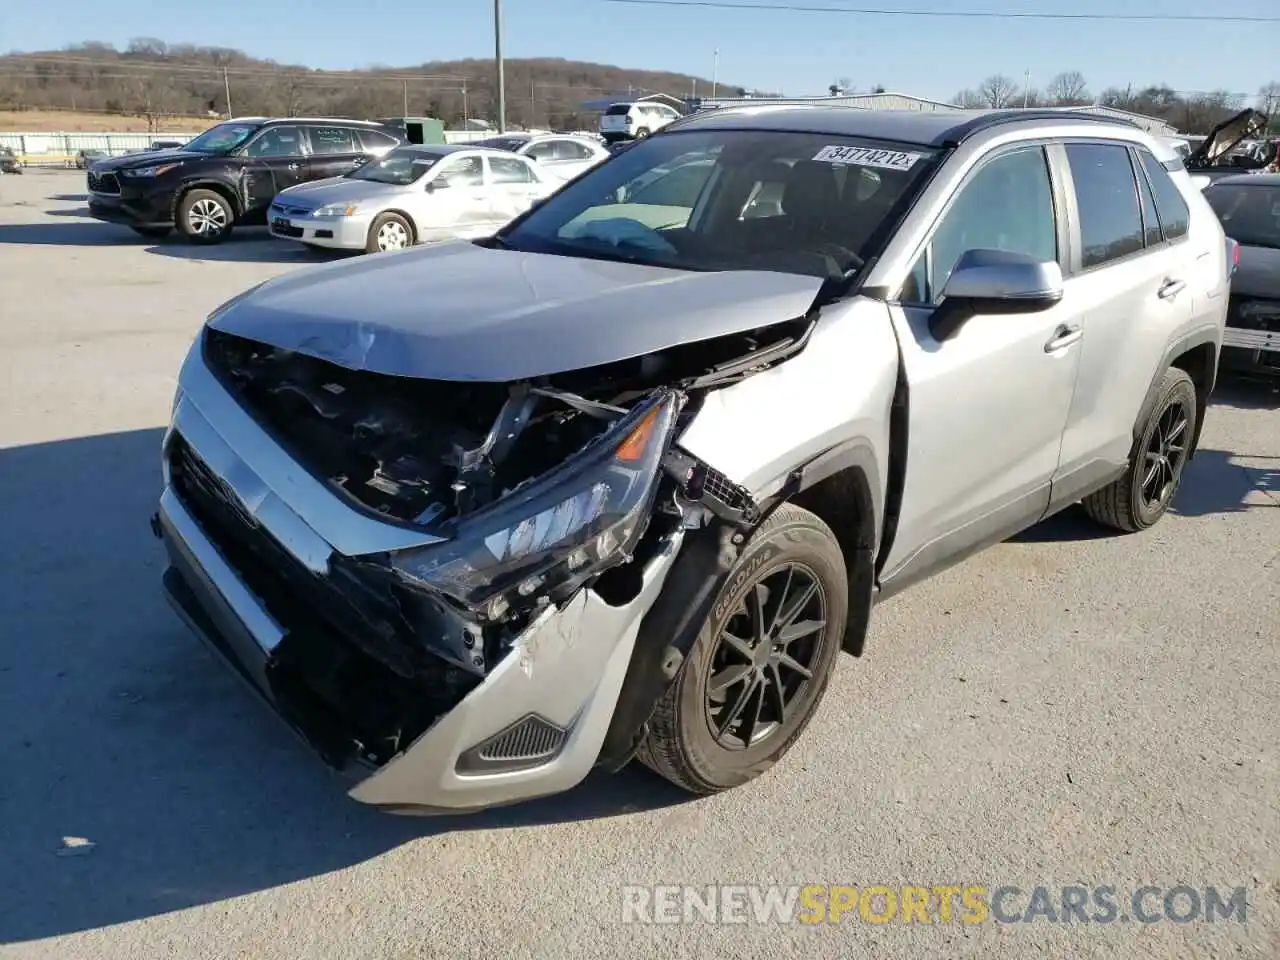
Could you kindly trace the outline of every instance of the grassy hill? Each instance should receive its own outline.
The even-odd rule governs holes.
[[[358,71],[325,71],[254,58],[238,50],[142,39],[122,51],[103,43],[87,42],[59,51],[0,55],[0,113],[18,116],[4,125],[31,129],[39,110],[41,125],[65,116],[69,126],[76,115],[82,128],[91,117],[133,117],[141,121],[143,129],[176,129],[168,118],[221,116],[229,110],[236,115],[326,115],[370,117],[428,114],[455,125],[465,117],[493,118],[496,108],[494,72],[491,60],[438,61],[397,68],[381,67]],[[570,128],[593,122],[580,106],[584,101],[617,94],[662,92],[681,97],[712,90],[709,80],[682,74],[548,58],[505,60],[507,122],[524,126]],[[719,85],[720,93],[739,94],[743,88]]]

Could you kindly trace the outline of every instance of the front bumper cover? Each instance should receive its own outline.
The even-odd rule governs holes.
[[[527,627],[485,679],[380,768],[354,763],[345,770],[358,781],[349,793],[356,800],[398,812],[467,811],[564,791],[582,780],[597,762],[626,676],[642,619],[656,600],[683,542],[682,531],[671,533],[643,569],[639,592],[628,602],[613,606],[590,589],[582,589],[560,607],[547,607]],[[272,664],[289,633],[242,577],[181,498],[169,470],[154,527],[170,556],[164,584],[172,605],[192,629],[300,734],[311,739],[272,680]],[[246,419],[218,419],[218,427],[200,410],[234,402],[215,382],[193,370],[185,378],[165,452],[178,437],[247,502],[270,534],[314,573],[321,574],[332,549],[316,530],[334,521],[333,510],[351,511],[331,496],[323,511],[303,497],[303,516],[275,492],[276,477],[259,427]],[[354,526],[378,521],[351,513]],[[295,468],[290,479],[298,494],[301,481]],[[393,537],[405,531],[380,524]],[[355,538],[368,541],[373,530]]]

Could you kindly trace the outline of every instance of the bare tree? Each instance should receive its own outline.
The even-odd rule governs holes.
[[[1268,131],[1280,126],[1280,118],[1276,117],[1277,110],[1280,110],[1280,81],[1272,81],[1259,88],[1257,96],[1257,103],[1258,109],[1269,117]]]
[[[1020,92],[1019,86],[1010,78],[1000,73],[986,78],[976,87],[976,92],[986,106],[993,108],[999,108],[1013,105]]]
[[[1092,102],[1084,75],[1077,71],[1067,71],[1058,74],[1052,78],[1046,89],[1049,100],[1056,105],[1064,106],[1088,104]]]
[[[955,105],[965,109],[981,109],[987,105],[982,96],[975,90],[966,88],[956,93],[952,99]]]

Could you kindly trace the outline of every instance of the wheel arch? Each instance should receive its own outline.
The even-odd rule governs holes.
[[[846,651],[858,657],[863,653],[873,596],[877,556],[884,513],[883,489],[879,460],[872,442],[865,438],[855,438],[837,445],[812,459],[797,471],[794,492],[787,498],[790,502],[815,514],[832,530],[844,558],[849,584],[849,610],[843,645]]]
[[[1192,459],[1196,454],[1209,399],[1216,384],[1217,368],[1219,356],[1219,336],[1216,326],[1194,331],[1170,344],[1152,378],[1133,428],[1134,441],[1141,437],[1144,426],[1157,402],[1161,383],[1166,371],[1172,368],[1182,369],[1191,378],[1196,390],[1197,403],[1195,428],[1187,458]]]
[[[220,181],[211,179],[195,179],[181,184],[175,192],[172,207],[172,218],[177,224],[177,211],[184,197],[193,190],[204,189],[217,193],[229,203],[235,218],[239,219],[243,214],[243,208],[236,190],[232,187]]]
[[[398,216],[405,220],[410,229],[411,237],[410,236],[411,243],[416,244],[421,234],[419,227],[414,217],[405,210],[398,208],[389,208],[378,212],[370,223],[370,231],[372,231],[374,224],[383,216],[389,214],[393,214]]]

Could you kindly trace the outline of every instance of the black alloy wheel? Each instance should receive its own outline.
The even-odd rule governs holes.
[[[798,561],[775,569],[748,592],[729,621],[721,627],[708,681],[706,698],[707,720],[715,742],[726,749],[742,749],[759,744],[786,727],[788,711],[811,679],[823,645],[827,640],[826,596],[814,571]]]

